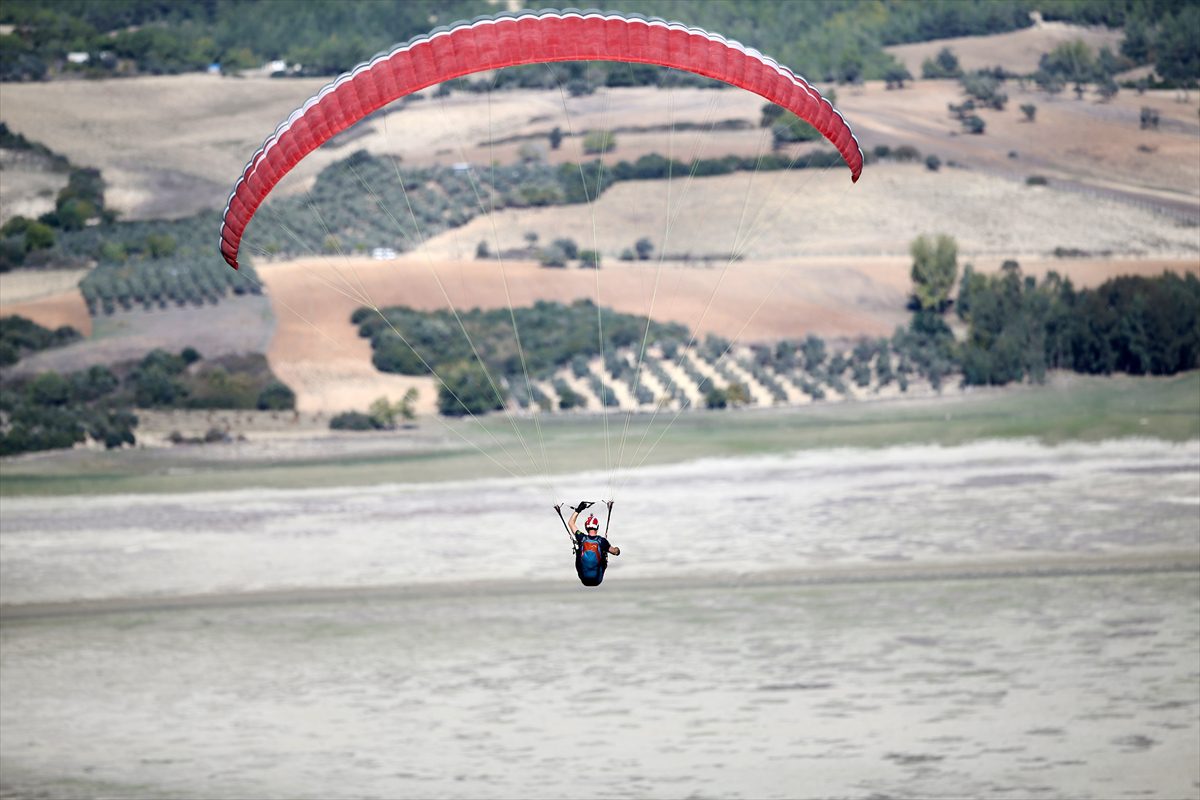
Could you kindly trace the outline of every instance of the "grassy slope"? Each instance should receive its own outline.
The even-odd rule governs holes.
[[[1098,440],[1133,436],[1178,441],[1200,439],[1200,371],[1168,379],[1060,377],[1049,386],[981,393],[958,400],[844,404],[759,412],[696,413],[680,416],[646,463],[668,463],[708,457],[778,453],[811,448],[884,446],[931,443],[951,446],[979,439],[1030,437],[1049,443]],[[220,449],[126,451],[10,460],[3,463],[0,496],[26,495],[173,492],[270,487],[288,488],[472,479],[504,475],[493,463],[452,435],[440,436],[440,426],[426,422],[427,432],[396,434],[397,450],[367,455],[342,452],[327,458],[220,458]],[[550,472],[561,473],[581,470],[580,453],[604,452],[604,427],[600,417],[547,419],[542,425]],[[494,416],[485,423],[512,453],[523,453],[507,419]],[[460,422],[457,430],[482,444],[493,457],[504,460],[498,449],[474,422]],[[624,462],[629,465],[649,418],[637,418],[631,424]],[[533,423],[523,421],[519,424],[532,450],[541,453]],[[617,451],[624,417],[610,417],[611,448]],[[646,441],[654,442],[670,417],[660,415]],[[414,448],[413,438],[426,440]]]

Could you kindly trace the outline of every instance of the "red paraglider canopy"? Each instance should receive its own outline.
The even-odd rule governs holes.
[[[709,77],[758,94],[810,123],[839,150],[856,182],[863,168],[863,153],[847,122],[807,81],[763,54],[715,34],[654,18],[571,11],[542,11],[484,17],[438,29],[381,54],[337,78],[291,114],[264,143],[247,164],[230,197],[222,219],[220,249],[227,263],[237,270],[240,243],[247,224],[270,191],[301,159],[332,137],[386,104],[429,86],[469,74],[504,67],[534,63],[593,60],[635,62],[669,67]]]

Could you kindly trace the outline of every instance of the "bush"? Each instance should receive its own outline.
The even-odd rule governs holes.
[[[949,47],[943,47],[935,58],[927,58],[922,64],[922,77],[928,79],[953,78],[963,74],[957,57]]]
[[[24,246],[27,253],[51,248],[55,242],[55,235],[53,229],[48,225],[41,222],[29,222],[24,231]]]
[[[504,408],[506,394],[502,388],[493,386],[486,371],[476,362],[460,361],[445,368],[441,373],[441,383],[439,387],[438,404],[440,413],[446,416],[476,415]]]
[[[726,408],[729,402],[725,392],[715,387],[710,387],[705,394],[705,404],[708,409],[722,409]]]
[[[555,391],[559,398],[558,406],[562,410],[570,410],[574,408],[584,408],[587,404],[586,398],[575,391],[561,378],[555,380],[553,384]]]
[[[260,410],[289,410],[295,408],[295,394],[288,386],[278,381],[271,381],[259,394],[255,406]]]
[[[556,245],[552,245],[540,251],[539,256],[539,260],[540,266],[550,268],[564,268],[567,263],[567,257],[564,251]]]
[[[552,246],[556,247],[562,252],[566,259],[576,259],[579,255],[579,248],[574,240],[567,238],[557,238],[552,241]]]
[[[349,411],[334,415],[330,421],[330,428],[336,430],[349,430],[360,431],[377,429],[375,421],[370,415],[355,411]]]
[[[1029,175],[1025,181],[1026,185],[1031,186],[1043,186],[1048,185],[1048,180],[1046,177],[1039,175]]]
[[[585,154],[591,155],[595,155],[609,152],[616,148],[616,138],[614,132],[603,130],[593,130],[587,132],[584,137],[583,144],[583,150]]]

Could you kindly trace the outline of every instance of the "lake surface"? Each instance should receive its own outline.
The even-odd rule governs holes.
[[[699,462],[622,476],[611,537],[625,549],[599,590],[573,583],[568,542],[548,502],[603,492],[610,475],[579,475],[552,488],[507,481],[451,485],[98,498],[5,499],[0,540],[0,786],[4,797],[963,797],[1197,797],[1200,785],[1200,443],[1129,442],[1048,447],[1027,443],[810,452],[784,457]]]

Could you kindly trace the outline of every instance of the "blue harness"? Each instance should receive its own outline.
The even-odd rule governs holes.
[[[587,586],[597,586],[602,582],[606,565],[606,560],[602,545],[603,537],[586,534],[578,539],[576,563],[577,573],[582,583]]]

